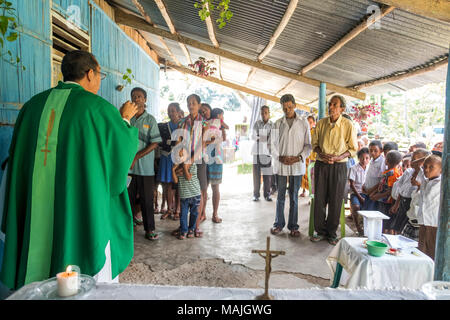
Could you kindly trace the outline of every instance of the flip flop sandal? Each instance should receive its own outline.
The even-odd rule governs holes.
[[[184,240],[186,238],[187,234],[185,233],[181,233],[178,235],[178,239],[180,240]]]
[[[158,240],[159,239],[159,235],[157,233],[153,232],[149,233],[146,233],[145,236],[146,239],[154,241],[154,240]]]
[[[320,235],[313,235],[315,236],[310,237],[310,241],[314,242],[318,242],[324,240],[325,238],[324,236]]]
[[[194,230],[189,230],[187,234],[187,238],[192,238],[196,235],[194,235]]]
[[[160,219],[163,220],[167,219],[170,215],[170,212],[165,212],[165,213],[161,215]]]
[[[338,240],[337,238],[329,238],[327,239],[329,244],[335,246],[337,244]]]
[[[180,219],[179,215],[174,214],[172,215],[171,216],[172,220],[179,220]]]
[[[276,235],[278,234],[283,230],[278,227],[274,227],[276,228],[271,228],[270,230],[271,234]]]
[[[300,237],[300,232],[297,230],[291,230],[290,232],[290,236],[295,237]]]
[[[201,238],[203,236],[203,232],[199,229],[196,229],[194,232],[195,237]]]
[[[142,219],[134,218],[133,221],[135,225],[143,225],[143,221]]]
[[[212,218],[212,221],[215,223],[221,223],[222,221],[223,220],[219,217],[216,216]]]

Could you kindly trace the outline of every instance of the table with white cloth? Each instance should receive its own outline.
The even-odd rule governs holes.
[[[341,239],[333,249],[326,259],[327,263],[331,270],[334,277],[332,277],[332,287],[337,288],[342,281],[346,288],[365,288],[370,289],[397,288],[419,289],[425,283],[433,280],[434,270],[434,263],[432,259],[420,251],[416,248],[411,248],[402,250],[402,254],[398,256],[391,255],[387,253],[380,257],[372,256],[368,254],[368,250],[364,246],[364,242],[368,238],[349,237]],[[341,275],[344,270],[342,280]]]
[[[204,287],[188,286],[183,287],[175,286],[151,285],[127,284],[115,284],[97,283],[95,287],[82,297],[74,298],[77,300],[253,300],[257,296],[263,293],[265,289]],[[307,289],[270,289],[270,294],[274,296],[276,300],[430,300],[429,296],[421,290],[412,290],[408,289],[396,290],[341,289],[323,288],[316,287]],[[35,289],[39,286],[40,282],[34,282],[23,287],[7,298],[7,300],[27,300],[36,299]],[[67,299],[74,299],[70,297]]]

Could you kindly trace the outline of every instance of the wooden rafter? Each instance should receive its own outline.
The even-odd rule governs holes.
[[[448,22],[450,22],[450,1],[446,0],[376,0],[377,2],[396,7],[403,10],[419,15],[436,19]]]
[[[277,40],[285,28],[292,16],[298,4],[298,0],[291,0],[278,26],[274,32],[267,45],[261,52],[258,56],[258,61],[261,62],[264,58],[264,57],[268,55],[275,45]],[[256,69],[252,68],[246,80],[246,84],[248,84],[255,73]]]
[[[347,43],[353,39],[358,35],[364,31],[377,21],[384,17],[386,15],[393,11],[396,7],[391,6],[389,7],[383,7],[380,14],[373,14],[367,17],[358,25],[354,28],[348,33],[329,49],[318,58],[302,68],[301,73],[302,75],[309,71],[321,64],[343,47]]]
[[[140,0],[132,0],[132,2],[138,10],[148,24],[154,27],[156,27],[154,23],[153,23],[151,19],[145,11],[142,5],[139,1]],[[158,37],[162,45],[168,53],[170,57],[174,60],[177,65],[182,65],[179,61],[169,48],[164,40],[160,35],[159,37]],[[115,14],[124,12],[121,10],[116,8],[115,10]],[[116,23],[120,23],[117,21],[116,19]]]
[[[154,0],[156,3],[165,21],[168,26],[170,31],[173,35],[177,33],[174,25],[171,18],[170,17],[166,7],[163,1],[161,0]],[[188,62],[188,63],[192,64],[192,61],[188,50],[185,45],[186,44],[180,43],[178,43],[182,50]]]
[[[247,58],[238,55],[220,48],[216,48],[212,46],[196,40],[188,38],[178,34],[172,34],[165,30],[152,26],[144,20],[134,16],[125,13],[119,10],[116,10],[116,22],[160,36],[169,39],[191,46],[210,53],[218,55],[237,62],[285,77],[305,83],[319,88],[321,81],[310,78],[278,68],[264,64],[260,62]],[[366,93],[336,85],[331,83],[326,83],[328,89],[338,92],[342,94],[354,97],[358,99],[365,100]]]
[[[441,67],[448,65],[448,56],[437,62],[433,63],[430,65],[423,67],[424,66],[419,66],[409,71],[403,71],[394,73],[394,74],[369,81],[352,86],[352,88],[357,88],[358,90],[373,86],[385,84],[401,80],[435,70]]]
[[[207,77],[201,76],[196,74],[191,70],[182,66],[178,66],[173,64],[168,63],[167,65],[172,68],[182,73],[192,75],[207,81],[213,82],[220,85],[236,90],[244,92],[272,101],[279,103],[279,98],[275,96],[268,94],[239,85],[223,80],[213,77]],[[309,111],[311,108],[297,103],[296,106],[299,109]]]
[[[268,44],[264,49],[258,56],[258,60],[261,61],[272,49],[275,45],[277,40],[285,28],[292,16],[298,4],[298,0],[291,0],[278,26],[270,39]]]
[[[389,13],[393,11],[396,8],[391,6],[389,7],[383,7],[381,10],[381,14],[374,16],[369,16],[365,18],[365,19],[342,38],[334,45],[324,53],[317,59],[313,61],[304,67],[302,69],[298,74],[302,75],[316,67],[325,61],[340,49],[347,43],[353,39],[362,32]],[[277,95],[287,91],[296,81],[292,80],[278,91]]]

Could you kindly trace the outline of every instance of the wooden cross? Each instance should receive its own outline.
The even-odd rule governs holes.
[[[271,270],[271,262],[272,258],[276,257],[279,255],[285,255],[285,251],[271,251],[270,248],[270,237],[267,237],[267,245],[266,250],[252,250],[252,253],[257,253],[262,257],[264,258],[266,262],[265,273],[266,273],[265,278],[265,290],[264,294],[257,297],[255,298],[258,300],[274,300],[273,296],[270,296],[268,292],[269,283],[269,279]]]
[[[41,152],[45,152],[44,166],[46,166],[47,155],[49,151],[50,152],[52,151],[48,150],[48,140],[51,133],[52,132],[55,118],[55,113],[54,109],[52,109],[48,125],[47,132],[45,149],[41,149]]]

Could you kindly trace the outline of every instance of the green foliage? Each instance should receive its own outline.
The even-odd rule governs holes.
[[[370,125],[368,132],[370,137],[379,134],[384,140],[403,141],[408,141],[412,142],[419,141],[427,142],[423,135],[428,130],[434,126],[444,125],[445,119],[445,82],[426,85],[425,86],[400,93],[389,92],[380,96],[382,110],[381,115]],[[367,99],[372,103],[380,101],[375,101],[375,95]]]
[[[253,165],[251,164],[245,163],[241,163],[243,164],[239,164],[237,167],[238,174],[248,174],[252,173],[252,169]]]
[[[127,72],[123,74],[122,78],[124,81],[124,85],[131,85],[133,79],[135,79],[134,75],[133,74],[131,69],[127,68],[126,71]]]
[[[5,40],[9,42],[13,42],[17,40],[19,36],[19,34],[16,30],[18,26],[18,18],[16,14],[16,9],[12,7],[12,3],[8,1],[4,0],[0,0],[0,57],[9,56],[9,63],[19,66],[21,61],[20,56],[13,57],[13,56],[10,50],[4,52],[3,47],[4,49]],[[21,64],[21,69],[25,71],[26,67]]]
[[[214,10],[220,10],[219,17],[216,21],[218,25],[219,29],[222,29],[233,16],[233,14],[229,8],[230,0],[200,0],[194,4],[194,8],[200,9],[198,13],[203,22]],[[209,11],[207,8],[206,3],[209,7]],[[216,2],[216,5],[213,3]]]

